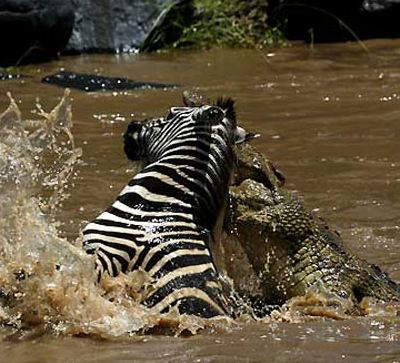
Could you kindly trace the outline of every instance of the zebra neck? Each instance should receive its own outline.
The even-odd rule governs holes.
[[[228,182],[230,174],[226,166],[218,168],[211,163],[206,163],[193,157],[188,157],[182,158],[182,155],[170,155],[148,165],[132,179],[128,187],[141,187],[141,195],[147,200],[160,203],[167,209],[171,211],[180,212],[190,215],[201,226],[211,231],[215,224],[219,213],[224,204],[225,199],[227,194]]]

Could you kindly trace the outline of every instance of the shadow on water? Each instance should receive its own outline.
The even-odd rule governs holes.
[[[0,348],[13,362],[54,361],[106,362],[120,360],[179,362],[195,361],[202,362],[282,362],[294,359],[299,362],[362,362],[371,361],[394,362],[399,359],[399,319],[396,307],[374,305],[369,307],[369,316],[340,320],[317,317],[305,317],[300,308],[291,306],[265,321],[222,321],[209,325],[206,330],[182,339],[165,336],[127,336],[127,332],[156,324],[163,324],[159,317],[150,317],[124,293],[127,281],[117,280],[106,293],[93,283],[90,257],[81,253],[78,234],[80,227],[108,205],[134,172],[123,156],[121,136],[129,120],[164,114],[168,107],[180,102],[181,89],[110,92],[101,94],[72,91],[70,97],[73,104],[73,143],[63,127],[70,122],[67,110],[53,119],[44,112],[28,117],[38,95],[44,110],[52,109],[60,100],[60,91],[39,82],[44,75],[65,69],[154,82],[179,84],[187,88],[197,88],[212,98],[226,93],[237,100],[238,118],[243,126],[263,134],[254,144],[280,167],[286,176],[288,188],[303,196],[307,206],[313,208],[339,230],[353,252],[379,265],[399,282],[400,193],[399,104],[400,93],[398,89],[400,41],[388,40],[366,43],[373,57],[367,56],[356,44],[318,45],[312,50],[300,45],[260,52],[250,50],[222,50],[151,55],[91,56],[72,57],[37,67],[25,67],[22,72],[32,77],[2,82],[1,110],[10,105],[4,91],[11,91],[23,116],[19,116],[15,107],[13,116],[26,126],[26,119],[44,120],[30,125],[28,136],[43,128],[28,142],[15,141],[15,136],[2,137],[2,177],[2,231],[2,252],[1,281],[9,289],[2,298],[13,299],[9,309],[1,310],[1,320],[6,323]],[[177,319],[183,328],[204,327],[203,321]],[[71,338],[64,334],[90,335],[108,337],[107,341]],[[46,155],[42,157],[35,145],[28,146],[36,137],[45,143]],[[6,179],[18,169],[19,186],[15,188],[15,179]],[[32,336],[28,328],[33,325],[42,327]],[[48,172],[64,177],[53,180]],[[64,169],[72,166],[74,171],[62,173]],[[61,268],[54,269],[56,259]],[[46,216],[40,210],[47,206]]]

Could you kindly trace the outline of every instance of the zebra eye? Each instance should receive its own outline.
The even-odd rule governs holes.
[[[207,123],[214,125],[221,123],[224,117],[224,113],[222,109],[216,106],[203,106],[199,108],[197,115],[196,115],[198,120]]]

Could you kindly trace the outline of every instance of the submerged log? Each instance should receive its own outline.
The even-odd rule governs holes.
[[[149,89],[153,88],[160,89],[177,87],[177,85],[152,82],[139,81],[116,77],[109,77],[90,74],[85,74],[63,71],[55,74],[46,76],[42,80],[42,82],[66,88],[72,88],[88,92],[105,91],[116,91],[138,89]]]
[[[0,71],[0,81],[11,80],[19,79],[21,78],[25,78],[26,76],[16,73],[11,73]]]

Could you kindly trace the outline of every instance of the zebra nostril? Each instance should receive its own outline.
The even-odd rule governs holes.
[[[144,152],[143,150],[143,144],[140,140],[140,136],[143,131],[143,127],[144,127],[142,123],[136,121],[132,121],[128,126],[127,131],[123,134],[124,144],[124,151],[129,160],[140,160]]]
[[[198,118],[200,121],[214,125],[221,123],[224,117],[224,113],[222,109],[216,106],[204,106],[199,109]]]

